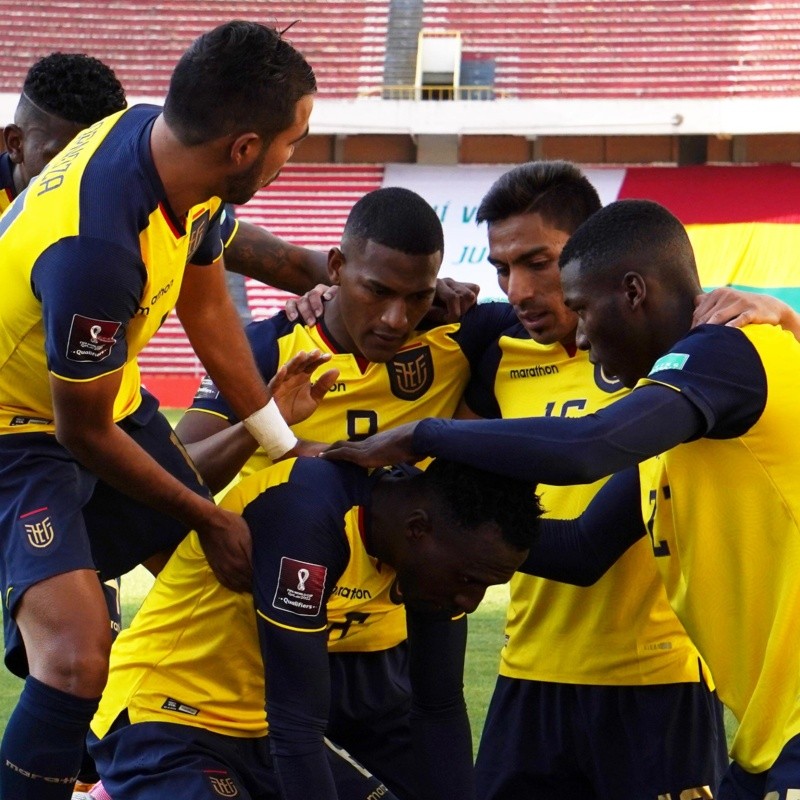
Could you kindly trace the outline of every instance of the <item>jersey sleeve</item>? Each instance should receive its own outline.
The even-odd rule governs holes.
[[[202,266],[210,265],[216,261],[222,256],[223,250],[223,242],[220,224],[221,218],[225,212],[225,206],[221,206],[219,211],[212,218],[201,242],[191,255],[191,263]]]
[[[506,302],[485,302],[472,307],[463,316],[459,328],[452,336],[457,341],[468,361],[472,370],[476,369],[480,360],[488,348],[498,339],[501,334],[517,322],[517,317],[511,305]]]
[[[446,797],[456,797],[468,800],[475,797],[470,726],[463,694],[463,675],[467,630],[466,614],[455,618],[406,608],[409,646],[409,667],[412,692],[411,721],[415,765],[418,771],[416,778],[421,800],[433,800]]]
[[[488,419],[497,419],[503,416],[495,395],[496,378],[502,356],[502,349],[499,336],[485,351],[471,371],[471,375],[464,394],[464,400],[471,411],[481,417]]]
[[[117,370],[126,363],[128,354],[126,338],[127,325],[137,313],[145,282],[145,269],[139,254],[114,243],[95,238],[83,236],[64,238],[43,252],[34,266],[31,275],[32,288],[37,299],[41,302],[48,370],[59,377],[77,381],[94,379]]]
[[[274,318],[253,322],[246,326],[245,331],[259,371],[266,384],[269,382],[278,370],[279,349],[278,345],[279,331]],[[206,375],[202,380],[189,409],[208,412],[224,417],[232,425],[240,421],[234,413],[210,376]]]
[[[518,479],[560,485],[589,483],[633,465],[703,433],[704,421],[702,415],[684,395],[664,386],[643,386],[599,411],[579,418],[539,417],[511,419],[465,420],[425,419],[416,425],[411,445],[415,454],[440,457]]]
[[[220,219],[220,234],[223,248],[227,249],[235,237],[238,227],[238,221],[235,211],[235,207],[231,204],[225,204]]]
[[[705,429],[697,435],[717,439],[734,438],[742,435],[754,425],[764,411],[767,398],[767,380],[764,368],[757,350],[741,330],[719,325],[704,325],[694,329],[666,354],[657,360],[647,377],[640,382],[638,386],[659,385],[670,387],[685,396],[705,418]]]
[[[266,702],[270,747],[285,800],[313,797],[336,799],[331,771],[324,753],[324,738],[330,701],[330,679],[328,666],[326,600],[348,561],[349,551],[344,530],[345,507],[351,502],[343,496],[337,471],[323,468],[314,459],[296,460],[288,482],[267,489],[243,511],[253,536],[254,597],[267,689]]]
[[[767,399],[766,374],[757,351],[742,331],[722,326],[700,326],[678,342],[670,352],[656,361],[649,375],[631,393],[598,412],[579,418],[531,418],[481,421],[425,419],[414,430],[413,449],[419,455],[443,457],[517,478],[559,485],[590,482],[633,465],[687,441],[705,436],[712,438],[732,438],[744,434],[760,417]]]
[[[539,532],[519,572],[579,586],[591,586],[637,541],[647,532],[641,514],[639,472],[637,467],[632,467],[611,477],[595,496],[579,518],[572,520],[542,519]]]

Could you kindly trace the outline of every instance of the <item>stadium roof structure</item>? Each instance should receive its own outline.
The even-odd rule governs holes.
[[[392,0],[219,0],[199,5],[188,0],[110,2],[106,0],[57,0],[25,4],[0,0],[0,25],[5,43],[0,58],[0,112],[9,120],[27,68],[37,58],[55,50],[90,53],[114,67],[132,100],[162,100],[174,61],[197,34],[231,18],[253,18],[282,28],[299,19],[286,36],[306,55],[318,74],[319,90],[311,133],[334,134],[373,133],[446,134],[482,133],[607,135],[620,134],[729,134],[795,132],[800,105],[800,5],[794,0],[515,0],[418,0],[421,27],[460,31],[463,60],[491,62],[499,100],[436,102],[382,99]],[[477,103],[492,102],[491,113]]]

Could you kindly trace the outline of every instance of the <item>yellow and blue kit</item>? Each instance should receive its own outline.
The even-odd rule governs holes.
[[[337,367],[340,375],[322,404],[308,419],[292,427],[298,437],[316,441],[359,440],[380,431],[428,416],[452,417],[471,373],[486,349],[515,317],[507,303],[484,303],[470,309],[459,322],[416,331],[392,359],[385,363],[369,362],[343,350],[326,330],[324,319],[311,327],[298,320],[291,323],[282,312],[272,318],[250,324],[246,330],[256,362],[263,377],[267,383],[280,367],[298,353],[317,349],[332,357],[318,372]],[[238,421],[210,378],[206,377],[201,383],[190,410],[216,414],[233,424]],[[244,467],[243,474],[249,474],[269,464],[266,454],[260,448]]]
[[[253,534],[254,596],[232,592],[219,584],[207,563],[195,533],[187,537],[164,568],[130,628],[122,633],[113,647],[109,680],[92,727],[101,773],[113,796],[116,762],[101,741],[110,731],[116,739],[141,724],[161,723],[202,729],[224,737],[255,738],[270,736],[272,755],[283,781],[298,780],[309,796],[328,796],[314,793],[324,769],[320,761],[330,697],[328,637],[357,643],[360,650],[388,648],[407,636],[405,628],[376,624],[387,616],[402,620],[393,569],[369,554],[371,493],[386,471],[372,473],[347,465],[337,465],[318,459],[291,459],[250,476],[231,489],[222,502],[223,507],[243,515]],[[435,631],[437,645],[418,647],[418,658],[431,659],[431,669],[418,670],[426,684],[460,687],[465,619],[443,621],[428,613],[421,626]],[[333,610],[354,623],[345,629],[329,624]],[[122,713],[126,723],[121,732],[115,722]],[[362,736],[374,735],[365,720]]]
[[[153,106],[137,106],[106,118],[80,133],[16,199],[0,219],[0,466],[0,567],[9,658],[19,644],[12,612],[26,588],[59,572],[98,566],[105,577],[114,577],[154,553],[173,546],[187,533],[184,525],[146,508],[98,481],[55,440],[50,378],[85,383],[119,370],[122,376],[113,411],[114,419],[158,461],[198,494],[208,494],[157,408],[157,400],[142,390],[136,357],[176,304],[186,263],[210,264],[222,253],[218,219],[221,202],[217,197],[192,208],[182,220],[172,212],[150,153],[150,132],[160,109]],[[139,552],[141,530],[158,536],[149,552]],[[110,548],[97,544],[88,541],[92,535],[107,538]],[[25,673],[23,658],[11,669]]]
[[[699,655],[670,606],[648,544],[643,539],[628,549],[600,580],[590,587],[575,586],[519,572],[513,577],[497,686],[489,709],[476,764],[479,794],[488,800],[517,794],[531,798],[557,793],[563,797],[654,796],[715,783],[727,763],[721,726],[721,709],[701,678]],[[583,351],[568,351],[562,344],[539,345],[518,322],[487,351],[464,396],[471,410],[484,418],[581,417],[606,407],[627,393],[618,381],[608,379]],[[602,479],[591,484],[568,486],[538,485],[546,516],[567,519],[579,516],[606,481]],[[665,736],[668,718],[692,729],[693,735]],[[626,720],[628,737],[608,737],[608,728],[622,717]],[[652,750],[659,756],[650,760],[643,755]]]
[[[800,613],[800,471],[800,440],[791,433],[800,405],[800,345],[788,331],[758,324],[739,330],[721,326],[701,326],[691,331],[654,364],[650,372],[628,396],[586,420],[509,420],[498,439],[500,421],[481,422],[469,431],[471,444],[481,452],[481,464],[503,464],[506,474],[536,476],[559,482],[575,481],[642,463],[637,471],[629,470],[609,480],[580,520],[592,514],[592,525],[579,536],[598,572],[639,535],[647,533],[672,606],[711,670],[721,699],[740,721],[731,752],[737,766],[749,773],[780,773],[784,789],[800,790],[800,770],[786,765],[800,733],[800,654],[794,646],[796,621]],[[419,453],[443,455],[457,451],[466,434],[455,422],[423,422],[414,443]],[[645,526],[611,525],[618,520],[614,497],[631,498],[631,480],[641,501]]]

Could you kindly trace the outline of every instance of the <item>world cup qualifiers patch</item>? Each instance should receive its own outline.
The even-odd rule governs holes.
[[[649,375],[662,371],[671,370],[682,370],[689,358],[689,354],[679,353],[668,353],[657,360],[650,371]]]
[[[280,610],[303,616],[317,616],[321,608],[327,572],[327,567],[320,565],[288,558],[282,556],[278,583],[273,601],[273,607]]]
[[[116,335],[121,326],[121,322],[102,320],[98,320],[75,314],[70,329],[66,355],[69,360],[80,362],[100,362],[108,357],[113,346],[116,342]]]

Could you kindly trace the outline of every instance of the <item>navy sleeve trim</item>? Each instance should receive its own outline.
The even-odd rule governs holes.
[[[48,367],[52,372],[69,379],[87,380],[115,371],[127,361],[126,329],[129,322],[137,314],[146,278],[144,265],[139,257],[126,248],[111,242],[82,236],[62,239],[40,254],[31,274],[32,290],[41,303],[45,330]]]
[[[681,394],[661,385],[644,386],[596,413],[579,418],[560,418],[551,417],[485,420],[459,420],[425,419],[416,426],[412,444],[415,454],[441,457],[519,479],[561,485],[588,483],[636,464],[703,433],[705,422],[693,403]]]
[[[639,472],[636,466],[611,477],[592,500],[582,515],[575,520],[542,519],[539,535],[519,571],[552,580],[583,586],[591,586],[637,541],[647,532],[641,514]]]
[[[744,434],[757,422],[764,410],[767,399],[767,377],[760,357],[755,347],[741,330],[718,325],[704,325],[692,330],[666,354],[657,360],[647,377],[645,386],[652,382],[672,387],[680,392],[695,405],[706,421],[705,429],[700,435],[715,439],[735,438]]]

